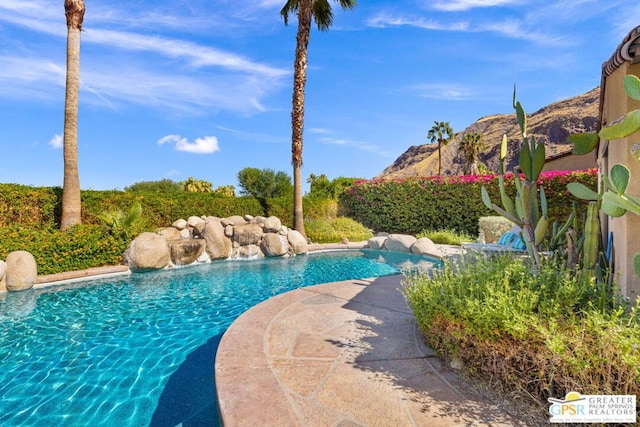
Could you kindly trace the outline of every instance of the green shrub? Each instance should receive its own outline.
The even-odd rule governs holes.
[[[491,198],[496,200],[500,198],[496,175],[479,175],[475,176],[441,177],[427,177],[385,180],[358,181],[341,195],[339,202],[338,215],[351,217],[376,231],[395,233],[415,234],[421,230],[438,229],[443,227],[477,237],[479,217],[494,215],[484,205],[481,198],[481,187],[485,185]],[[553,171],[542,173],[540,179],[544,186],[547,199],[550,219],[564,220],[570,215],[572,203],[576,199],[565,189],[568,182],[580,182],[595,190],[597,186],[597,170],[584,171]],[[505,183],[508,193],[513,197],[514,191],[513,175],[505,174]],[[584,201],[578,201],[580,208],[586,210]]]
[[[464,242],[470,242],[474,240],[473,237],[465,233],[460,233],[453,230],[443,229],[438,230],[426,230],[421,232],[416,235],[417,238],[426,237],[433,241],[433,242],[437,244],[456,245],[460,245]]]
[[[305,220],[305,231],[309,239],[314,243],[339,243],[345,238],[351,241],[362,241],[367,240],[373,236],[373,233],[361,224],[349,218],[341,217],[337,218],[324,220],[320,219],[315,219]]]
[[[508,232],[515,224],[508,219],[501,216],[487,216],[479,218],[478,224],[479,236],[483,237],[485,242],[490,243],[496,242],[499,240],[503,233]]]
[[[46,228],[36,229],[31,227],[17,226],[4,228],[0,234],[0,259],[5,259],[9,252],[20,250],[26,250],[34,256],[38,269],[38,274],[49,274],[86,269],[86,268],[121,264],[122,256],[129,242],[120,235],[110,233],[104,226],[88,225],[77,225],[63,232],[56,228]]]
[[[637,308],[626,314],[614,294],[601,292],[592,279],[580,274],[573,274],[562,266],[551,262],[543,263],[535,275],[531,273],[530,266],[525,260],[506,257],[492,260],[479,259],[454,265],[446,264],[444,270],[435,272],[433,278],[418,272],[406,277],[404,290],[425,338],[438,354],[445,359],[460,359],[467,373],[495,386],[498,391],[537,397],[542,404],[549,397],[563,396],[571,389],[586,394],[638,394],[640,390],[640,356],[637,346],[640,341],[640,327]]]

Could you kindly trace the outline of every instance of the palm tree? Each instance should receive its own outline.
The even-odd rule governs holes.
[[[441,149],[442,145],[447,145],[454,136],[454,132],[450,125],[450,122],[434,121],[434,126],[428,131],[427,138],[434,144],[437,140],[438,146],[438,175],[441,175]]]
[[[301,168],[303,163],[302,158],[304,115],[304,105],[306,78],[307,54],[311,28],[311,20],[314,19],[319,30],[326,31],[331,27],[333,20],[333,14],[329,0],[288,0],[280,12],[286,26],[290,14],[297,12],[298,22],[297,40],[294,64],[294,74],[291,118],[292,122],[292,158],[294,189],[294,229],[306,236],[304,228],[302,200],[302,173]],[[351,9],[356,5],[356,0],[336,0],[344,10]]]
[[[67,65],[64,119],[63,156],[64,162],[64,172],[62,202],[61,229],[64,230],[74,225],[81,223],[81,198],[78,168],[77,143],[79,87],[80,79],[80,36],[85,10],[84,0],[64,0],[64,6],[68,31],[67,36]]]
[[[465,167],[465,174],[470,175],[476,175],[479,173],[478,160],[478,154],[486,149],[486,146],[483,140],[483,135],[480,133],[469,133],[465,134],[459,146],[459,150],[461,151],[466,162]]]

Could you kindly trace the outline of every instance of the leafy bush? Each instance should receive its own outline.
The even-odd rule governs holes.
[[[53,227],[37,229],[27,226],[16,226],[8,228],[3,228],[0,234],[0,259],[5,259],[9,252],[20,250],[26,250],[34,256],[38,269],[38,274],[49,274],[86,269],[86,268],[120,264],[122,260],[122,255],[129,242],[121,234],[111,234],[105,227],[93,225],[77,225],[63,232]]]
[[[124,188],[125,191],[136,192],[153,192],[172,193],[184,191],[183,185],[170,179],[164,179],[156,181],[141,181]]]
[[[345,238],[351,241],[362,241],[367,240],[373,236],[373,233],[361,224],[349,218],[341,217],[337,218],[324,220],[320,219],[315,219],[305,220],[305,231],[309,239],[314,243],[339,243]]]
[[[479,218],[479,225],[478,223],[479,234],[483,237],[485,242],[497,242],[502,234],[510,230],[515,224],[503,216],[488,216]]]
[[[465,233],[459,233],[453,230],[443,229],[438,230],[426,230],[421,232],[416,235],[417,238],[426,237],[433,241],[433,242],[437,244],[456,245],[460,245],[464,242],[470,242],[474,240],[474,238]]]
[[[637,348],[640,338],[640,319],[638,306],[626,313],[612,292],[602,292],[587,275],[573,274],[561,265],[550,262],[541,265],[536,275],[531,274],[530,266],[525,260],[506,257],[492,260],[477,259],[473,262],[448,264],[431,278],[424,274],[416,273],[406,277],[404,289],[419,325],[427,341],[442,358],[462,360],[465,371],[496,387],[498,391],[533,396],[543,402],[549,397],[563,396],[571,389],[586,394],[638,394],[640,390],[640,354]]]
[[[386,180],[358,181],[340,196],[338,215],[351,217],[373,230],[395,233],[415,234],[421,230],[438,229],[445,226],[449,229],[475,236],[478,232],[478,218],[493,214],[484,205],[481,198],[481,188],[484,184],[493,199],[499,199],[499,189],[497,183],[497,175],[476,175],[452,177],[428,177]],[[543,183],[549,206],[549,215],[551,219],[564,220],[570,215],[572,203],[576,199],[565,189],[568,182],[580,182],[593,189],[597,188],[597,170],[585,171],[554,171],[542,173],[540,179]],[[505,174],[505,184],[508,192],[512,197],[514,193],[513,174]],[[580,209],[586,209],[584,201],[579,201]]]

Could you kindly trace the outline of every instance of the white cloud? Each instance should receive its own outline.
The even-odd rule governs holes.
[[[427,19],[420,17],[414,17],[394,16],[387,13],[380,13],[367,20],[367,25],[371,27],[381,28],[401,26],[407,26],[420,28],[429,30],[452,31],[464,31],[469,28],[469,24],[466,22],[456,22],[445,24],[443,24],[433,19]]]
[[[411,85],[408,89],[414,94],[421,97],[433,99],[452,100],[458,101],[472,99],[474,94],[469,88],[460,85],[445,83],[427,83],[423,84]]]
[[[480,33],[487,32],[496,33],[512,39],[527,40],[539,45],[555,47],[559,46],[564,47],[576,44],[564,35],[558,36],[541,32],[536,30],[530,30],[529,27],[536,27],[537,24],[528,24],[523,21],[516,19],[508,19],[496,22],[480,23],[482,22],[472,24],[466,21],[444,22],[438,21],[431,18],[400,16],[395,16],[385,13],[381,13],[371,18],[367,21],[367,25],[371,27],[381,28],[406,26],[436,31],[455,31],[473,33]]]
[[[200,138],[196,138],[194,142],[189,142],[187,139],[175,134],[170,134],[158,140],[158,144],[162,145],[166,143],[175,144],[175,148],[177,151],[181,151],[199,154],[210,154],[219,151],[218,139],[213,136],[207,136]]]
[[[55,149],[59,149],[63,147],[63,136],[59,134],[55,134],[49,142],[49,145]]]
[[[486,7],[495,7],[509,5],[521,4],[523,1],[515,0],[449,0],[445,1],[439,1],[431,6],[435,9],[449,12],[460,11],[465,11],[473,8]]]

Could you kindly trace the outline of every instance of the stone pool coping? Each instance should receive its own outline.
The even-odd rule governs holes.
[[[46,275],[38,275],[33,288],[36,289],[87,280],[101,278],[105,278],[123,275],[132,274],[127,265],[110,266],[96,267],[83,270],[72,271]],[[309,244],[308,248],[309,252],[340,250],[357,249],[362,249],[367,247],[367,241],[359,242],[324,244]],[[461,252],[461,247],[452,245],[436,245],[438,251],[427,255],[439,259],[443,259]]]
[[[253,307],[236,319],[224,334],[217,351],[215,365],[215,380],[221,417],[224,427],[265,426],[520,426],[525,425],[467,383],[455,372],[438,359],[432,350],[424,345],[414,317],[401,291],[403,275],[329,283],[302,288],[275,296]]]

